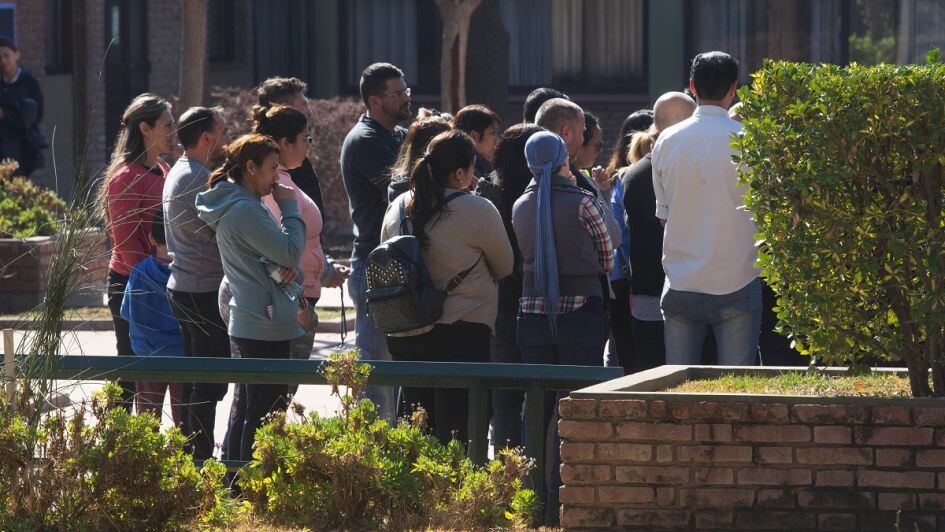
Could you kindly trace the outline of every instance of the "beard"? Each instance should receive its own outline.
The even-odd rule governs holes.
[[[225,161],[226,157],[226,153],[222,146],[219,146],[212,151],[209,155],[207,162],[207,167],[211,169],[217,168]]]
[[[400,105],[391,112],[390,115],[400,121],[407,120],[411,117],[410,101]]]

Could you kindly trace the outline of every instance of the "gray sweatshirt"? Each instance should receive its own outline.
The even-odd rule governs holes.
[[[175,291],[200,293],[217,291],[223,276],[223,270],[214,230],[198,217],[195,200],[198,193],[207,189],[207,182],[210,171],[205,165],[184,155],[172,167],[165,180],[163,191],[163,204],[165,231],[169,253],[172,259],[168,288]]]
[[[199,217],[215,230],[224,270],[232,292],[228,330],[230,336],[246,339],[269,341],[283,341],[298,338],[304,332],[297,322],[298,302],[291,299],[284,289],[269,276],[265,261],[296,269],[305,245],[306,227],[294,198],[278,202],[282,217],[280,226],[259,198],[240,185],[228,182],[220,182],[213,189],[197,194],[196,204]]]

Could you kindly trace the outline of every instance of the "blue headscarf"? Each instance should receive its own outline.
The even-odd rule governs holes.
[[[559,286],[556,250],[551,208],[551,186],[552,170],[567,163],[568,155],[565,143],[558,135],[545,131],[533,134],[527,141],[525,147],[525,155],[528,165],[538,185],[536,208],[535,271],[535,290],[545,298],[545,306],[552,333],[556,332],[556,320],[558,312]]]

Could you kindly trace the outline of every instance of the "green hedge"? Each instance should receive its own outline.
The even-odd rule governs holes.
[[[48,236],[55,233],[66,210],[66,205],[53,191],[38,186],[24,177],[15,176],[16,163],[7,161],[0,164],[0,238],[24,238],[32,236]]]
[[[765,277],[779,295],[778,315],[782,329],[791,334],[800,351],[832,364],[856,364],[869,357],[904,362],[910,368],[912,392],[918,396],[945,395],[945,138],[945,68],[932,51],[927,65],[838,66],[768,61],[739,95],[744,104],[745,131],[735,142],[750,190],[746,204],[756,217],[763,242],[760,255]],[[932,368],[933,383],[926,377]]]

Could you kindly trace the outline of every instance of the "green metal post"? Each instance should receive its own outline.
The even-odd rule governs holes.
[[[526,390],[525,447],[525,455],[535,460],[535,469],[530,473],[531,487],[535,492],[539,501],[543,501],[544,494],[545,460],[545,441],[546,427],[544,421],[544,390],[539,383],[531,383]]]
[[[470,440],[468,453],[470,458],[475,464],[480,465],[486,462],[488,455],[488,389],[482,383],[477,383],[470,386],[469,391],[469,405],[468,432]]]

